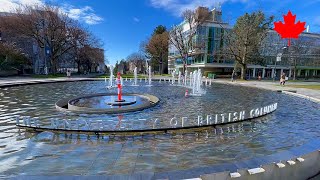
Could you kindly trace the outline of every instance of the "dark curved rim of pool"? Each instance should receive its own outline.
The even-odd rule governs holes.
[[[133,93],[127,94],[123,94],[123,96],[137,96],[143,99],[147,100],[147,101],[135,106],[121,106],[121,108],[117,108],[101,109],[85,107],[76,106],[73,102],[77,101],[77,100],[89,98],[103,96],[117,96],[117,94],[111,93],[100,93],[96,94],[93,94],[78,96],[74,98],[70,99],[62,99],[58,100],[55,104],[56,109],[60,111],[68,112],[81,113],[87,113],[91,114],[95,113],[108,114],[114,114],[130,112],[139,111],[155,106],[159,103],[160,99],[155,96],[148,94],[139,94]],[[129,102],[127,103],[123,103],[126,105],[130,105],[135,103]]]

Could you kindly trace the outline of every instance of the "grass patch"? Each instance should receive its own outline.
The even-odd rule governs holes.
[[[58,74],[52,75],[54,74],[49,74],[47,75],[31,75],[32,78],[53,78],[66,77],[66,74]]]
[[[124,78],[134,78],[134,75],[132,74],[122,74],[121,77]],[[98,75],[100,76],[96,76],[96,78],[108,78],[111,76],[107,75]],[[138,74],[137,77],[138,78],[144,78],[148,76],[146,75]],[[114,76],[115,78],[117,77],[115,76]]]
[[[285,85],[285,87],[301,88],[303,88],[315,90],[320,90],[320,85]]]
[[[169,74],[165,74],[159,75],[161,74],[157,74],[153,76],[158,77],[167,76],[171,77],[173,75]]]

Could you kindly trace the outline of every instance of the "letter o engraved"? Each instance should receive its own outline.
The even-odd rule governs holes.
[[[253,108],[250,112],[250,118],[253,118],[254,116],[254,110]]]
[[[177,119],[174,117],[170,120],[170,124],[172,127],[176,127],[178,123]],[[173,122],[173,121],[175,121],[174,125]]]
[[[259,117],[260,112],[259,109],[259,108],[255,110],[255,116],[253,117]]]

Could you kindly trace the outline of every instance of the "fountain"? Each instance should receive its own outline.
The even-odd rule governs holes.
[[[137,81],[138,81],[137,78],[137,67],[135,67],[134,70],[134,81],[133,86],[138,86]]]
[[[152,76],[151,67],[150,65],[148,68],[148,82],[149,82],[148,86],[151,86],[152,77],[150,76]]]
[[[178,85],[182,84],[181,83],[181,72],[179,70],[178,75]]]
[[[117,95],[110,93],[103,93],[80,96],[70,99],[63,99],[59,100],[56,104],[56,108],[61,111],[71,112],[78,113],[85,113],[92,114],[90,113],[107,114],[111,114],[129,112],[137,111],[145,109],[154,106],[159,102],[158,98],[152,95],[146,94],[138,94],[134,93],[122,94],[123,79],[118,71],[116,80],[117,88]],[[151,75],[149,76],[149,83],[151,86]],[[151,66],[149,72],[151,73]],[[137,80],[135,77],[135,83]],[[112,108],[114,107],[120,107],[118,108]],[[114,97],[117,96],[117,99]]]
[[[184,85],[187,86],[187,81],[188,71],[186,69],[184,76]]]
[[[110,71],[109,82],[109,86],[107,87],[108,89],[113,87],[113,66],[110,66]]]
[[[206,96],[186,98],[182,95],[186,88],[165,83],[152,82],[152,87],[141,86],[137,87],[121,86],[121,79],[113,86],[126,89],[119,89],[119,95],[116,89],[111,89],[112,93],[105,93],[105,84],[101,81],[61,82],[54,84],[40,84],[11,87],[0,89],[0,96],[2,117],[1,121],[3,128],[1,136],[2,149],[3,153],[2,162],[8,163],[7,170],[2,168],[2,174],[9,176],[34,175],[76,175],[88,173],[93,175],[101,173],[119,176],[129,171],[136,176],[144,177],[141,171],[157,175],[154,179],[160,178],[164,174],[176,175],[180,172],[198,172],[206,166],[205,170],[218,168],[221,163],[223,167],[229,167],[228,163],[233,166],[235,161],[245,165],[258,163],[260,168],[260,160],[270,159],[271,168],[279,169],[273,162],[283,162],[286,166],[281,171],[291,168],[299,169],[303,165],[309,162],[308,156],[304,156],[305,162],[298,161],[294,153],[291,157],[291,152],[298,152],[296,148],[318,137],[319,131],[319,105],[302,98],[297,100],[295,97],[280,93],[259,89],[215,83],[210,87],[204,87],[202,81],[202,70],[192,71],[188,69],[186,81],[187,89],[191,94],[201,94],[205,88],[207,92]],[[145,110],[141,109],[145,103],[154,106],[152,98],[144,93],[149,93],[162,99],[157,107]],[[306,149],[312,147],[319,149],[319,142],[308,145]],[[22,108],[31,103],[30,110],[25,111],[16,110]],[[22,125],[27,124],[14,130],[13,126],[15,122]],[[290,159],[295,161],[296,165],[291,166],[286,162]],[[224,171],[234,172],[239,167],[235,167]],[[14,119],[14,115],[24,115],[19,120]],[[117,104],[120,96],[120,99],[129,104]],[[56,107],[59,111],[50,107],[58,100]],[[91,94],[74,97],[75,94],[84,94],[90,92]],[[33,127],[38,133],[28,133]],[[280,159],[269,158],[272,153]],[[290,111],[282,104],[290,104]],[[190,154],[197,154],[197,158],[190,158]],[[134,165],[127,162],[134,157]],[[54,167],[49,161],[60,164]],[[124,82],[124,85],[131,85],[133,82]],[[276,107],[275,100],[280,105],[275,112]],[[10,158],[14,158],[14,162],[5,161]],[[298,128],[292,129],[293,122]],[[92,168],[84,168],[90,163]],[[173,155],[180,158],[172,160]],[[28,130],[17,130],[25,127]],[[185,163],[189,166],[179,166]],[[247,170],[240,171],[248,174]],[[228,172],[225,177],[230,177]],[[266,114],[273,112],[271,116]],[[146,136],[140,134],[152,134]],[[253,157],[253,162],[249,161]],[[164,178],[169,179],[169,175]],[[255,168],[251,166],[246,168]]]
[[[190,72],[190,87],[192,87],[192,80],[193,74],[194,73]]]
[[[190,73],[190,88],[192,89],[192,93],[189,95],[196,96],[200,96],[205,93],[205,91],[201,89],[202,81],[202,76],[201,69],[197,70],[196,70],[192,73]]]
[[[175,82],[175,71],[176,70],[172,71],[172,86]]]

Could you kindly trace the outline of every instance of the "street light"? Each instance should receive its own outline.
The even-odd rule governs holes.
[[[275,81],[276,73],[276,68],[277,62],[281,62],[282,53],[278,53],[276,59],[274,68],[273,81]],[[282,51],[287,48],[288,47],[284,47],[283,46]]]

